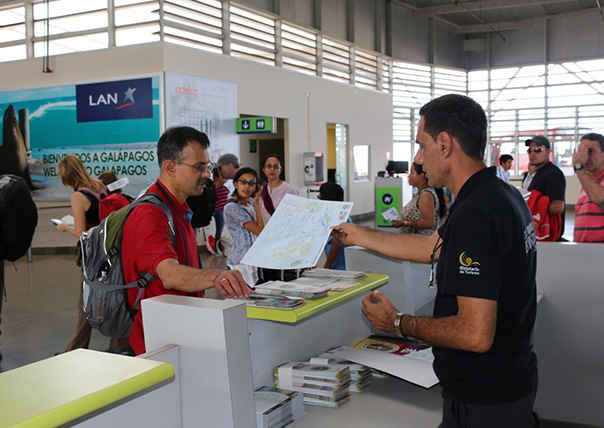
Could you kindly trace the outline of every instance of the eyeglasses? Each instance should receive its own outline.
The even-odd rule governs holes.
[[[256,181],[249,181],[249,182],[245,180],[241,179],[238,180],[238,182],[244,186],[253,187],[254,187],[258,184],[257,183]]]
[[[194,169],[200,173],[210,172],[211,173],[212,172],[214,168],[214,164],[210,162],[208,163],[204,166],[196,166],[187,164],[178,160],[174,161],[179,165],[183,165],[191,168]]]
[[[530,154],[531,152],[540,153],[547,149],[544,147],[537,147],[535,148],[529,148],[527,149],[527,153]]]
[[[282,166],[278,164],[268,164],[264,165],[264,168],[271,169],[279,170],[282,169]]]

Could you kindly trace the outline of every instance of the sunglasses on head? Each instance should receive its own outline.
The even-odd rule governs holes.
[[[531,152],[540,153],[547,149],[544,147],[537,147],[535,148],[529,148],[527,149],[527,153],[530,154]]]

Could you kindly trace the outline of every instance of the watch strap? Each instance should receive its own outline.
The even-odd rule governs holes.
[[[394,322],[394,331],[397,336],[402,338],[404,335],[401,326],[402,320],[405,314],[399,311],[396,315]]]

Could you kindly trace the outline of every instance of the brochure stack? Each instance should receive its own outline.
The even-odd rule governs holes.
[[[291,362],[275,367],[275,386],[281,388],[302,392],[304,403],[309,404],[336,408],[348,400],[350,396],[349,388],[351,381],[350,371],[348,366],[325,364],[312,364],[304,362]]]
[[[281,428],[296,420],[305,413],[302,393],[295,391],[285,390],[267,386],[264,386],[257,389],[254,393],[256,412],[256,420],[257,428]]]

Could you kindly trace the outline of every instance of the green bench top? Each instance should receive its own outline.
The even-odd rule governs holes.
[[[0,374],[0,428],[11,427],[54,427],[76,419],[174,377],[174,367],[167,363],[83,349],[79,349]]]

